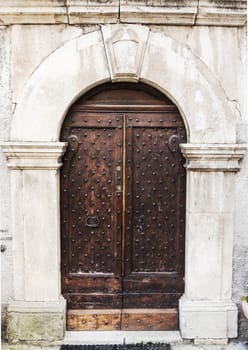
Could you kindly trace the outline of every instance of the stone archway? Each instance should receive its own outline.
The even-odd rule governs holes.
[[[81,95],[93,87],[107,81],[142,81],[153,86],[170,97],[178,107],[185,121],[188,131],[189,142],[196,143],[235,143],[235,122],[224,91],[219,82],[202,60],[192,53],[190,49],[167,36],[161,33],[153,32],[144,26],[134,25],[109,25],[102,27],[102,31],[98,31],[82,36],[67,43],[50,55],[36,70],[27,83],[20,101],[17,106],[13,119],[11,130],[11,141],[40,141],[53,142],[59,140],[60,129],[65,115],[70,105]],[[30,127],[22,128],[23,124]]]
[[[50,340],[63,338],[65,304],[60,292],[59,213],[58,171],[61,164],[60,159],[66,147],[65,143],[58,142],[61,125],[69,107],[79,96],[98,84],[109,81],[142,81],[155,87],[172,99],[179,109],[186,125],[189,144],[180,145],[187,161],[187,200],[185,293],[180,303],[180,329],[183,337],[197,339],[213,338],[226,341],[228,337],[236,337],[237,309],[231,298],[232,276],[233,198],[233,175],[239,168],[238,162],[246,150],[243,146],[235,144],[235,122],[224,91],[218,81],[205,64],[186,47],[163,34],[150,31],[146,26],[128,25],[104,26],[98,31],[74,39],[54,52],[37,68],[28,82],[14,114],[11,131],[11,139],[2,146],[8,160],[8,166],[11,170],[12,194],[12,229],[14,237],[14,299],[9,306],[8,330],[10,341],[39,339]],[[27,326],[35,322],[39,325],[35,331],[27,331]]]

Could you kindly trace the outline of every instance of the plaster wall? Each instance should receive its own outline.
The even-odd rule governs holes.
[[[74,26],[61,24],[52,26],[46,25],[13,25],[9,27],[0,26],[0,88],[0,130],[1,140],[6,142],[9,138],[11,116],[19,100],[24,87],[31,75],[44,60],[50,54],[69,40],[88,32],[96,30],[97,26]],[[163,26],[151,26],[153,31],[161,32],[184,44],[204,61],[216,76],[223,86],[236,120],[237,130],[237,141],[241,143],[248,143],[248,122],[245,102],[246,98],[245,79],[245,69],[246,65],[245,58],[245,29],[232,27],[215,27],[199,26],[195,27]],[[248,242],[247,238],[248,216],[247,210],[248,206],[248,198],[246,189],[248,188],[248,159],[246,155],[242,162],[241,171],[236,175],[235,200],[235,225],[233,279],[233,298],[238,303],[240,295],[247,294],[248,286]],[[0,157],[1,185],[0,228],[2,237],[0,242],[8,248],[2,253],[2,301],[4,306],[12,295],[12,233],[10,229],[10,175],[6,165],[5,158],[1,152]],[[241,319],[240,326],[243,336],[248,335],[247,327]],[[199,100],[205,97],[199,95]],[[70,63],[65,61],[65,65]],[[49,85],[47,89],[49,94]]]

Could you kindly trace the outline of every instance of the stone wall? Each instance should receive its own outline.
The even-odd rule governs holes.
[[[204,61],[217,77],[223,86],[235,116],[237,124],[237,142],[242,143],[248,143],[248,122],[246,100],[246,31],[244,25],[244,1],[215,1],[212,7],[213,2],[200,0],[199,4],[195,1],[171,1],[169,7],[162,6],[163,1],[143,1],[137,8],[137,1],[71,1],[36,1],[36,6],[32,5],[32,15],[27,4],[32,2],[16,0],[9,1],[3,0],[0,6],[0,70],[0,141],[8,141],[12,114],[19,100],[24,87],[31,75],[46,57],[69,40],[97,29],[100,22],[116,22],[116,21],[148,23],[153,31],[159,31],[184,44]],[[235,226],[233,275],[233,300],[239,304],[240,295],[248,295],[248,241],[247,237],[248,217],[248,197],[247,193],[248,183],[248,155],[242,161],[241,171],[236,175]],[[1,200],[0,211],[2,255],[2,294],[3,314],[6,305],[12,296],[12,237],[10,217],[10,190],[9,172],[6,166],[5,158],[1,151],[0,156],[1,180],[0,184]],[[244,320],[240,312],[240,337],[248,337],[248,322]],[[216,17],[220,13],[224,14],[221,23],[229,26],[221,26],[216,21]],[[95,15],[99,12],[99,3],[104,7],[105,15]],[[83,16],[83,8],[87,8],[88,17]],[[36,24],[22,25],[31,22]],[[25,12],[22,17],[19,12]],[[175,25],[181,21],[181,26]],[[18,3],[19,10],[15,9]]]
[[[0,188],[1,197],[0,204],[0,219],[1,249],[1,271],[2,281],[1,285],[2,305],[2,328],[5,333],[5,307],[8,301],[12,296],[13,292],[12,271],[12,236],[10,228],[10,185],[9,172],[6,165],[6,160],[1,151],[0,156],[0,171],[1,175]],[[11,36],[9,28],[5,27],[0,27],[0,142],[3,141],[8,140],[11,120],[12,110],[11,76],[10,71],[10,62],[11,46],[10,44]]]

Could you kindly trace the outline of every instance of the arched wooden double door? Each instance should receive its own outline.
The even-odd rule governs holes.
[[[63,159],[63,166],[61,170],[61,192],[62,292],[67,301],[67,329],[72,330],[106,329],[141,330],[165,330],[178,329],[178,300],[184,290],[184,257],[185,179],[184,160],[178,146],[180,142],[186,142],[186,134],[183,121],[175,105],[168,99],[153,89],[142,84],[109,84],[96,88],[78,100],[70,109],[62,127],[61,140],[68,142],[68,147]]]

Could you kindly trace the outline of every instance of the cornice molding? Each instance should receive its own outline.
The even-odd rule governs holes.
[[[201,9],[200,7],[198,14],[197,13],[195,24],[199,26],[201,25],[206,26],[204,25],[215,26],[237,26],[237,27],[246,25],[247,19],[247,14],[245,9],[236,9],[238,10],[233,9],[217,8],[206,7],[202,7]]]
[[[122,23],[152,24],[171,25],[189,25],[191,26],[195,24],[195,20],[197,13],[197,7],[181,7],[183,6],[175,7],[158,7],[140,6],[121,6],[120,17]]]
[[[189,1],[177,0],[167,2],[165,6],[158,5],[154,0],[152,6],[148,6],[142,1],[121,1],[120,6],[118,0],[113,0],[107,4],[99,4],[98,1],[60,0],[54,1],[50,0],[40,1],[35,0],[19,1],[2,0],[0,7],[0,25],[23,24],[94,24],[116,23],[120,20],[123,23],[150,24],[173,25],[187,25],[230,26],[244,26],[247,19],[246,8],[246,4],[243,0],[237,1],[230,1],[226,0],[222,2],[206,0],[202,0],[198,1],[194,0]]]
[[[7,161],[7,165],[9,169],[20,170],[46,170],[57,169],[62,166],[61,158],[66,150],[67,143],[61,142],[50,142],[46,143],[36,142],[5,142],[0,145],[6,157]]]
[[[46,7],[38,7],[33,4],[29,7],[19,6],[13,7],[9,6],[3,7],[4,3],[0,6],[0,25],[25,24],[64,24],[68,23],[67,10],[65,7],[52,6]]]
[[[180,147],[184,156],[186,160],[186,164],[185,166],[188,171],[210,171],[237,172],[240,168],[239,162],[243,157],[247,149],[247,145],[243,144],[181,144]]]
[[[65,300],[61,295],[57,301],[20,301],[11,300],[7,308],[8,312],[13,312],[38,313],[42,312],[49,313],[53,313],[62,312],[65,310],[66,302]]]

